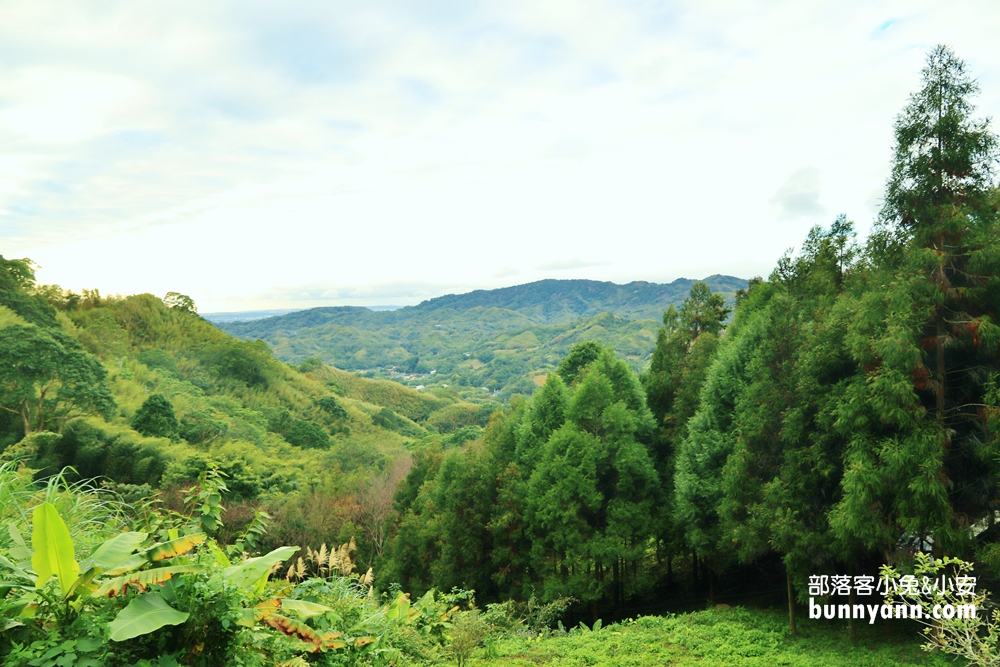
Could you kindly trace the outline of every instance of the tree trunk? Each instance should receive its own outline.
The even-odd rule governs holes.
[[[672,578],[672,552],[667,554],[667,582],[668,586],[672,586],[673,583]]]
[[[936,374],[939,385],[936,394],[936,417],[943,428],[945,412],[945,390],[946,372],[944,344],[945,340],[945,330],[943,324],[944,316],[942,312],[943,306],[939,306],[936,310],[935,315],[936,341]],[[940,289],[945,292],[948,284],[948,280],[945,274],[945,268],[943,264],[938,268],[938,281]],[[938,237],[937,250],[943,257],[946,253],[944,235]]]
[[[790,630],[793,635],[797,635],[794,596],[791,573],[787,565],[786,566],[786,582]]]
[[[616,618],[618,614],[618,603],[620,579],[620,570],[619,565],[620,559],[616,557],[613,568],[613,612]]]
[[[936,359],[936,373],[939,385],[936,395],[936,415],[940,423],[943,425],[945,409],[945,369],[944,342],[944,328],[941,321],[941,316],[938,314],[936,324],[936,336],[937,340]]]
[[[26,412],[22,410],[20,414],[22,419],[24,434],[25,438],[32,433],[30,426],[30,422]]]
[[[709,600],[711,605],[714,606],[715,604],[714,576],[714,570],[710,567],[706,567],[707,571],[709,590]]]
[[[692,566],[693,588],[695,590],[697,590],[699,586],[698,565],[698,560],[696,552],[692,552]]]

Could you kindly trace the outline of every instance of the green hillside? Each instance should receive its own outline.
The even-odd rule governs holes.
[[[487,423],[489,406],[465,402],[453,392],[422,393],[393,382],[371,380],[320,365],[303,372],[277,360],[264,343],[239,341],[200,318],[183,298],[165,302],[149,294],[106,298],[91,290],[79,295],[35,284],[30,262],[0,259],[0,345],[4,363],[0,376],[0,460],[23,460],[42,477],[72,465],[71,478],[106,477],[134,496],[150,498],[155,488],[173,489],[191,483],[210,465],[227,473],[232,501],[268,509],[289,520],[282,525],[293,532],[292,541],[309,536],[332,540],[353,515],[345,497],[408,458],[408,449],[415,440],[447,438],[447,433],[466,427],[477,429]],[[319,528],[303,525],[299,505],[316,500],[318,496],[342,501]],[[19,400],[18,396],[43,395],[42,400]]]
[[[528,394],[577,342],[592,340],[612,346],[639,369],[653,349],[662,314],[671,305],[679,306],[695,281],[682,278],[668,284],[635,282],[624,285],[589,280],[545,280],[518,286],[439,297],[414,306],[391,311],[375,311],[358,307],[317,308],[248,322],[216,322],[220,328],[243,339],[267,341],[278,358],[297,364],[311,357],[345,370],[367,371],[369,375],[394,379],[414,386],[460,388],[468,396],[485,388],[506,397],[516,392]],[[737,290],[745,288],[747,281],[727,276],[711,276],[704,282],[731,302]]]

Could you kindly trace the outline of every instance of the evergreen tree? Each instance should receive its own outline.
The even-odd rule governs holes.
[[[794,596],[792,579],[804,583],[809,575],[833,568],[835,559],[851,568],[854,552],[833,538],[827,520],[829,509],[839,496],[843,440],[833,427],[832,407],[857,368],[843,347],[843,322],[839,313],[833,314],[853,250],[852,225],[841,215],[829,230],[812,229],[798,258],[784,258],[767,283],[757,283],[739,303],[740,321],[752,313],[768,335],[762,336],[744,364],[745,378],[733,407],[734,446],[723,467],[719,510],[722,542],[732,545],[739,560],[750,563],[773,551],[782,556],[786,567],[790,602]],[[794,632],[794,606],[790,604],[791,623]]]
[[[542,450],[549,437],[565,423],[568,404],[568,394],[565,383],[558,374],[553,373],[547,376],[545,385],[533,396],[529,409],[518,429],[515,458],[520,467],[530,475],[541,456]]]
[[[721,295],[712,295],[704,282],[694,284],[679,313],[672,305],[665,311],[648,371],[642,377],[649,407],[659,427],[653,442],[653,452],[656,467],[663,481],[663,501],[658,505],[656,514],[657,538],[667,549],[668,559],[683,546],[683,527],[675,521],[674,500],[674,485],[677,447],[686,437],[689,422],[697,410],[705,377],[718,349],[721,326],[729,312]]]
[[[642,558],[653,528],[649,520],[660,493],[660,483],[648,447],[653,430],[653,418],[645,404],[641,386],[629,366],[605,350],[579,377],[567,410],[568,421],[549,438],[541,461],[532,473],[528,487],[528,517],[533,543],[534,570],[542,577],[546,596],[571,595],[594,604],[609,595],[616,604],[624,599],[626,566]]]
[[[838,425],[850,439],[845,465],[844,498],[834,512],[834,524],[843,535],[859,539],[871,546],[893,544],[903,531],[915,536],[932,536],[937,550],[958,550],[970,539],[966,526],[996,506],[997,443],[982,415],[990,379],[996,375],[1000,330],[997,326],[1000,239],[993,188],[997,141],[985,121],[973,120],[970,97],[979,90],[963,64],[947,47],[937,47],[929,55],[921,89],[913,95],[895,125],[896,147],[879,228],[869,245],[865,282],[854,295],[854,312],[845,341],[862,369],[841,404]]]
[[[689,296],[682,305],[679,315],[682,328],[688,331],[693,339],[705,332],[716,334],[722,329],[723,323],[732,310],[725,305],[725,301],[721,294],[713,294],[706,282],[696,282],[692,286]]]
[[[557,371],[567,385],[572,385],[584,369],[599,357],[605,348],[595,341],[586,341],[573,346],[567,356],[562,359],[558,367]]]

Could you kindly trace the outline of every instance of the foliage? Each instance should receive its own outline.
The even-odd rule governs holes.
[[[601,627],[599,631],[584,631],[583,626],[532,641],[516,633],[502,638],[491,647],[492,656],[476,656],[469,664],[501,667],[540,664],[562,667],[575,665],[652,667],[662,665],[721,667],[767,667],[771,665],[787,665],[795,667],[883,667],[899,665],[950,665],[955,664],[943,655],[922,653],[911,641],[906,631],[894,632],[886,627],[864,628],[868,633],[857,646],[845,641],[843,629],[832,625],[812,625],[797,638],[791,636],[780,614],[769,611],[738,608],[661,616],[644,616]]]
[[[844,496],[832,514],[833,526],[842,537],[858,540],[872,548],[889,546],[903,533],[933,534],[937,550],[961,551],[969,547],[968,523],[958,516],[983,517],[997,502],[996,432],[986,416],[996,405],[989,395],[989,378],[997,373],[998,307],[995,287],[1000,249],[994,175],[997,141],[985,121],[973,120],[970,96],[978,90],[961,61],[944,46],[930,52],[920,88],[895,123],[896,149],[879,228],[866,249],[863,277],[845,299],[846,345],[859,370],[838,409],[838,421],[849,434],[845,457]]]
[[[68,527],[53,504],[43,501],[33,507],[31,548],[22,542],[0,552],[4,584],[0,589],[0,659],[6,665],[205,665],[262,665],[295,662],[312,655],[322,664],[396,664],[407,655],[422,659],[440,654],[451,642],[447,633],[460,604],[471,603],[471,591],[457,591],[444,595],[430,592],[411,606],[405,595],[387,606],[371,596],[371,571],[359,579],[341,575],[352,568],[339,566],[324,579],[306,579],[294,584],[281,581],[268,582],[269,573],[298,550],[285,546],[262,556],[230,561],[214,541],[199,533],[182,534],[201,523],[201,518],[159,513],[142,530],[117,533],[84,555],[76,549]],[[207,474],[201,485],[208,495],[219,485]],[[85,496],[93,492],[82,488],[69,494]],[[166,535],[168,541],[157,541],[151,532]]]
[[[515,393],[529,394],[534,388],[533,373],[555,371],[560,359],[578,342],[593,341],[612,347],[638,367],[649,354],[655,340],[655,321],[669,304],[679,305],[695,281],[681,279],[669,284],[633,283],[622,285],[592,281],[543,281],[515,287],[436,298],[414,307],[375,312],[364,308],[318,308],[267,319],[244,322],[218,322],[218,326],[241,338],[267,340],[281,359],[302,364],[319,357],[338,368],[370,372],[408,384],[459,390],[469,400],[479,400],[484,386],[504,400]],[[731,302],[735,291],[746,286],[744,280],[714,275],[705,280],[718,297]],[[315,371],[315,362],[308,362],[309,371]]]
[[[569,390],[558,374],[553,374],[530,402],[521,402],[509,415],[491,420],[481,439],[460,450],[448,449],[439,457],[428,450],[422,451],[396,499],[400,521],[387,549],[387,574],[414,591],[457,586],[476,589],[487,599],[526,594],[533,584],[542,587],[546,601],[570,595],[588,602],[622,598],[624,570],[644,558],[649,531],[648,517],[659,494],[660,483],[648,449],[655,428],[635,373],[608,349],[587,344],[570,357],[591,360],[577,369],[580,377]]]
[[[922,646],[925,651],[939,651],[969,660],[970,664],[986,667],[1000,664],[1000,612],[989,602],[989,592],[975,586],[972,563],[949,557],[934,561],[925,553],[916,553],[912,575],[917,578],[919,588],[913,593],[904,587],[892,590],[883,603],[890,605],[905,604],[912,611],[913,607],[919,607],[923,614],[917,621],[926,626],[923,631],[928,641]],[[963,617],[956,613],[951,619],[943,617],[935,619],[935,608],[939,611],[947,605],[957,610],[971,607],[973,613]],[[879,575],[889,581],[899,580],[901,575],[896,568],[884,564]],[[967,593],[956,587],[953,582],[969,581],[975,590]],[[929,595],[921,591],[924,580],[935,581],[934,591]],[[953,585],[937,586],[936,582],[949,581]]]
[[[105,384],[106,370],[97,360],[83,351],[79,343],[70,337],[55,330],[49,331],[33,326],[13,325],[0,329],[0,408],[19,416],[24,435],[52,426],[59,428],[69,420],[84,414],[96,414],[109,415],[114,408],[114,402]]]
[[[188,314],[197,314],[197,309],[193,300],[189,296],[175,292],[167,292],[163,300],[164,304],[170,308]]]
[[[162,394],[157,393],[149,396],[132,418],[131,425],[136,431],[145,436],[173,438],[178,437],[179,424],[170,401]]]
[[[29,259],[6,259],[0,256],[0,305],[15,313],[25,321],[43,327],[50,327],[56,325],[56,311],[42,294],[34,293],[32,289],[35,283],[35,266]]]

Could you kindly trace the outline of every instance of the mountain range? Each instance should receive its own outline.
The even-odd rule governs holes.
[[[321,307],[247,321],[215,321],[216,326],[239,338],[265,340],[280,359],[296,364],[312,357],[339,368],[397,380],[417,386],[442,383],[496,392],[529,392],[577,341],[594,340],[612,346],[639,369],[652,351],[663,312],[671,305],[680,306],[696,280],[682,278],[665,284],[638,281],[625,284],[588,280],[543,280],[516,286],[437,297],[414,306],[377,311],[362,307]],[[747,281],[733,276],[713,275],[703,281],[732,302],[737,290],[746,288]]]

